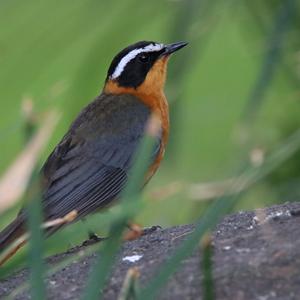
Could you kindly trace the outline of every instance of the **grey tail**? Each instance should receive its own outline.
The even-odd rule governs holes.
[[[7,247],[22,235],[25,233],[25,224],[24,220],[21,215],[19,215],[5,228],[0,232],[0,253]]]

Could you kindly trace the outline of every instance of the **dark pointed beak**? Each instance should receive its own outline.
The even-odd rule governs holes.
[[[162,55],[169,55],[178,50],[184,47],[189,43],[186,42],[176,42],[178,43],[174,43],[166,45],[165,44],[164,53],[163,51]]]

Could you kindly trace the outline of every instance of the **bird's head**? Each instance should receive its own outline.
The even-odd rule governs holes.
[[[165,82],[168,58],[169,58],[171,54],[187,45],[185,42],[179,42],[166,45],[159,43],[147,41],[140,41],[124,49],[116,55],[112,61],[108,71],[104,90],[107,92],[121,91],[134,89],[135,90],[140,89],[149,92],[152,90],[162,90]]]

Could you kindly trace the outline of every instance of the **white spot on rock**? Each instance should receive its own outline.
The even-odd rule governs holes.
[[[225,246],[224,245],[223,250],[225,250],[227,251],[231,249],[231,246]]]
[[[143,256],[144,255],[139,255],[135,254],[137,255],[126,256],[121,260],[123,261],[127,261],[133,263],[139,261]]]

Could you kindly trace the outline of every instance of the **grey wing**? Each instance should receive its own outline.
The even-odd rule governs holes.
[[[59,166],[51,177],[51,182],[48,186],[44,194],[43,201],[43,206],[46,219],[51,219],[65,216],[70,211],[75,210],[79,213],[78,217],[82,217],[97,209],[105,206],[118,196],[126,183],[127,179],[127,172],[125,169],[112,166],[106,164],[94,157],[88,157],[75,154],[75,150],[82,152],[85,149],[73,149],[74,154],[68,155],[68,151],[65,157],[60,158]]]

